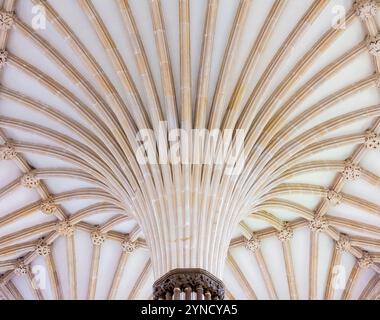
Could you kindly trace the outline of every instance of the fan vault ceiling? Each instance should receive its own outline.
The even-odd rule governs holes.
[[[380,294],[380,79],[380,13],[375,0],[206,0],[202,1],[180,0],[0,0],[0,248],[0,297],[4,299],[151,299],[153,281],[174,268],[200,267],[223,279],[227,299],[377,299]],[[136,157],[136,133],[148,127],[157,137],[159,121],[167,121],[168,129],[240,129],[245,131],[245,162],[241,171],[226,175],[226,166],[191,163],[141,164]]]

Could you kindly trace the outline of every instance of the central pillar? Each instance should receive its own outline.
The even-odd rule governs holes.
[[[224,285],[222,281],[206,270],[198,268],[178,268],[170,271],[156,281],[153,286],[153,299],[156,300],[224,300]]]

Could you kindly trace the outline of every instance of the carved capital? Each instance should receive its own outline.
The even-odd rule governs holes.
[[[325,217],[321,216],[315,216],[309,223],[309,227],[311,231],[316,232],[322,232],[326,230],[329,226],[329,222],[328,221]]]
[[[342,199],[342,195],[339,193],[333,190],[329,190],[326,197],[328,201],[329,201],[331,205],[335,206],[341,204]]]
[[[74,227],[70,222],[69,220],[65,220],[58,222],[56,225],[56,231],[61,235],[65,236],[69,236],[73,235],[75,227],[74,229]]]
[[[161,298],[165,299],[166,294],[173,295],[175,290],[185,291],[185,289],[189,290],[189,287],[194,292],[200,290],[211,295],[211,299],[216,300],[224,300],[224,283],[206,270],[195,268],[190,268],[188,269],[176,269],[169,272],[156,281],[153,286],[154,290],[154,299],[157,300]]]
[[[0,147],[0,160],[12,160],[16,158],[17,154],[16,150],[15,149],[11,143],[8,142],[1,146]],[[0,52],[0,66],[1,64],[1,50]]]
[[[338,251],[345,252],[349,250],[351,246],[350,240],[348,236],[344,234],[340,234],[340,238],[339,239],[336,243],[336,248]]]
[[[49,198],[43,201],[40,206],[40,209],[44,214],[49,215],[54,214],[57,210],[58,208],[53,198],[49,197]]]
[[[245,248],[250,251],[255,252],[259,249],[260,249],[261,245],[261,241],[254,233],[249,240],[248,238],[245,243]]]
[[[279,231],[277,235],[279,240],[282,242],[284,242],[288,241],[292,238],[294,233],[293,234],[293,230],[291,227],[288,222],[285,222],[282,229]]]
[[[3,10],[0,10],[0,30],[7,30],[11,29],[14,23],[14,12],[7,12]]]
[[[0,49],[0,69],[1,69],[7,64],[8,60],[8,52],[4,49]]]
[[[377,13],[377,5],[376,0],[356,0],[354,4],[354,6],[355,12],[357,16],[364,20],[376,15]]]
[[[369,130],[366,131],[365,141],[365,145],[367,149],[379,149],[380,147],[380,135],[373,131]]]
[[[363,256],[358,260],[359,266],[359,267],[364,269],[373,266],[374,264],[373,258],[371,256],[368,252],[364,251],[363,254]]]
[[[21,185],[26,188],[31,189],[39,187],[40,181],[34,174],[30,172],[30,173],[25,174],[21,179]]]
[[[354,163],[353,162],[351,159],[347,159],[345,162],[345,166],[342,172],[342,174],[345,180],[352,181],[354,181],[360,178],[361,174],[361,170],[360,166]]]

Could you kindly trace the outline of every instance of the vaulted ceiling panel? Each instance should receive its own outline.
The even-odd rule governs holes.
[[[316,0],[212,0],[204,1],[174,0],[24,0],[0,0],[1,15],[0,26],[0,287],[7,290],[0,298],[15,299],[152,299],[152,283],[171,269],[201,267],[225,281],[225,299],[375,299],[379,292],[380,254],[380,137],[379,76],[380,66],[379,11],[375,0],[338,1]],[[144,145],[135,137],[148,128],[159,141],[159,121],[168,121],[170,129],[231,129],[244,131],[245,160],[240,172],[235,162],[233,174],[229,174],[227,164],[222,166],[192,163],[140,163],[137,149]],[[195,155],[205,155],[209,149],[196,150],[190,138],[190,150]],[[180,151],[184,150],[185,137],[181,137]],[[219,151],[223,149],[222,140],[218,140]]]

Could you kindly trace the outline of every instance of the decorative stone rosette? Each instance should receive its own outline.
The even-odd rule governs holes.
[[[190,268],[188,269],[176,269],[169,272],[156,281],[153,286],[154,290],[153,297],[155,300],[162,299],[167,299],[168,296],[172,296],[175,291],[185,292],[185,290],[190,290],[197,293],[202,292],[205,296],[209,296],[213,300],[224,300],[224,283],[206,270],[195,268]]]
[[[0,147],[0,160],[13,160],[16,158],[17,154],[16,150],[15,149],[11,143],[8,142],[1,146]],[[1,63],[1,51],[0,53],[0,65]]]
[[[311,220],[309,222],[309,227],[311,231],[316,232],[321,232],[326,231],[329,226],[329,222],[328,221],[325,217],[321,216],[316,216]]]
[[[36,252],[38,256],[40,256],[44,257],[48,256],[51,252],[50,246],[46,243],[44,238],[43,238],[39,240],[36,247]]]
[[[104,233],[103,233],[98,229],[92,232],[91,233],[91,240],[94,246],[101,246],[105,241],[107,237],[108,236]]]
[[[342,195],[339,193],[333,190],[329,190],[326,196],[327,200],[329,201],[331,205],[336,206],[340,204],[341,204],[342,200]]]
[[[131,241],[129,237],[126,237],[121,243],[123,253],[124,252],[132,253],[136,248],[136,243],[132,241]]]
[[[56,225],[56,231],[61,235],[65,236],[69,236],[73,235],[75,229],[73,225],[71,224],[69,220],[65,220],[58,222]]]
[[[12,12],[7,12],[3,10],[0,10],[0,30],[7,30],[11,29],[14,23],[14,13]]]
[[[4,49],[0,49],[0,69],[1,69],[7,64],[8,60],[8,52]]]
[[[372,150],[379,149],[380,147],[380,135],[373,131],[368,130],[366,133],[365,140],[365,145],[367,149],[374,149]]]
[[[380,54],[380,34],[375,35],[377,36],[369,36],[367,39],[367,45],[368,51],[371,55],[375,56],[379,56]]]
[[[364,269],[367,268],[371,267],[374,263],[373,259],[367,251],[363,252],[363,256],[358,260],[359,267]]]
[[[339,239],[336,243],[336,249],[339,251],[344,252],[348,251],[351,247],[351,243],[349,237],[347,235],[343,234],[341,234]]]
[[[32,172],[25,174],[21,179],[21,185],[26,188],[31,189],[39,187],[40,181]]]
[[[362,19],[367,19],[377,14],[377,5],[376,0],[356,0],[354,3],[354,7],[356,15]]]
[[[19,276],[26,275],[28,271],[29,266],[25,264],[22,258],[20,259],[19,259],[15,269],[14,270],[15,274]]]
[[[354,181],[360,178],[361,174],[361,168],[350,159],[347,159],[345,162],[345,166],[342,172],[342,174],[345,180],[350,181]]]
[[[248,250],[253,252],[253,253],[260,249],[261,245],[261,241],[254,233],[249,240],[248,238],[245,243],[245,248]]]
[[[285,222],[282,229],[279,231],[277,235],[279,240],[282,242],[285,242],[290,241],[294,234],[293,230],[289,224],[288,222]]]
[[[54,214],[57,210],[58,208],[56,203],[55,203],[54,199],[50,197],[42,202],[40,206],[40,209],[44,214],[49,215]]]

